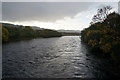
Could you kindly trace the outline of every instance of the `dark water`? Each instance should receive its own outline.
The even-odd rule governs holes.
[[[53,38],[35,39],[23,41],[13,42],[5,44],[3,44],[3,58],[2,56],[3,62],[3,74],[2,72],[3,78],[75,78],[107,78],[114,74],[111,72],[110,74],[111,69],[110,64],[108,59],[97,57],[88,52],[85,45],[81,43],[81,40],[79,36],[62,36],[64,37]]]

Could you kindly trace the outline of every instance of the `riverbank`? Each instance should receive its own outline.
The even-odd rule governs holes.
[[[2,28],[2,39],[3,43],[12,41],[21,40],[29,39],[40,38],[47,38],[54,37],[58,37],[62,36],[62,34],[54,30],[46,29],[41,29],[41,28],[36,30],[29,26],[16,25],[4,23],[4,25],[3,23],[1,30]]]
[[[90,47],[91,51],[93,51],[97,52],[101,51],[101,54],[110,55],[111,57],[115,62],[116,63],[120,65],[120,53],[119,55],[120,51],[120,25],[119,27],[120,23],[120,15],[118,13],[112,12],[114,13],[109,14],[105,20],[101,22],[99,22],[92,24],[87,28],[82,31],[81,32],[81,37],[82,41],[88,45]]]

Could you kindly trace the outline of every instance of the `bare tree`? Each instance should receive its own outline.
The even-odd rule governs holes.
[[[97,22],[101,22],[105,20],[110,13],[110,10],[113,8],[110,6],[105,6],[105,7],[98,9],[98,10],[97,14],[93,16],[92,21],[90,24],[93,24]]]

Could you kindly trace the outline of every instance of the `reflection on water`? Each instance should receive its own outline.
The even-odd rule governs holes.
[[[12,43],[3,44],[3,78],[44,78],[71,78],[75,77],[80,78],[96,78],[107,77],[106,73],[104,71],[104,63],[106,63],[107,62],[101,63],[101,59],[97,58],[92,55],[89,54],[87,50],[85,45],[82,44],[79,36],[62,36],[64,37],[54,38],[45,38],[33,39],[28,41],[10,42]]]

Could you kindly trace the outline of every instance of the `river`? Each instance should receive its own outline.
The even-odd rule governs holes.
[[[2,74],[3,78],[107,78],[113,74],[109,72],[109,68],[106,67],[106,65],[109,66],[112,64],[109,64],[109,60],[105,59],[106,58],[97,57],[94,55],[93,55],[88,51],[86,46],[82,43],[81,44],[81,40],[79,36],[61,36],[63,37],[51,38],[41,38],[29,40],[25,40],[21,41],[7,43],[2,45],[2,59],[3,65],[2,63],[3,69]]]

